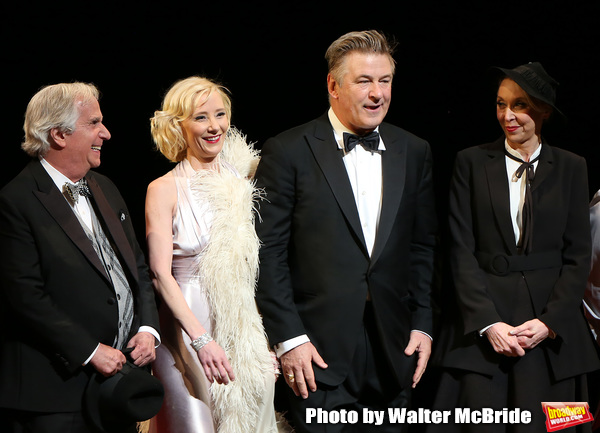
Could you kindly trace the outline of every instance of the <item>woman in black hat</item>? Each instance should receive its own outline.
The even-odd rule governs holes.
[[[469,408],[473,410],[493,409],[494,421],[490,424],[469,422],[438,426],[442,431],[511,432],[544,432],[546,419],[541,402],[587,402],[585,374],[599,368],[600,364],[581,309],[581,303],[590,264],[590,242],[586,160],[570,152],[548,145],[541,135],[542,125],[555,112],[556,84],[539,63],[530,63],[510,70],[498,68],[502,73],[497,93],[497,117],[504,134],[494,142],[466,149],[458,153],[451,184],[450,201],[451,261],[457,308],[451,330],[440,339],[445,348],[443,359],[444,372],[442,376],[436,402],[439,409]],[[519,408],[521,415],[512,414],[512,419],[501,411]],[[589,423],[577,427],[585,429],[589,429]]]

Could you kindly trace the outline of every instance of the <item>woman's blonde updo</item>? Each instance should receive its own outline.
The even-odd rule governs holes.
[[[151,119],[151,134],[158,150],[168,159],[173,162],[180,162],[186,157],[187,146],[180,123],[192,116],[200,101],[206,101],[214,91],[221,95],[228,118],[231,122],[231,102],[227,94],[227,89],[203,77],[193,76],[174,83],[165,96],[161,109],[156,111]]]

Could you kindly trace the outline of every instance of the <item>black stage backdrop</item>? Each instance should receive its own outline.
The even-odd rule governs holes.
[[[396,55],[397,65],[391,108],[386,120],[429,140],[433,150],[438,207],[442,223],[446,221],[447,188],[456,151],[497,138],[502,133],[495,118],[494,83],[489,72],[492,66],[512,67],[531,61],[540,61],[560,83],[558,105],[568,118],[568,124],[547,124],[544,133],[549,142],[584,156],[588,161],[590,196],[600,188],[599,152],[594,128],[600,117],[600,87],[598,83],[599,1],[521,1],[517,2],[402,0],[352,2],[249,2],[97,2],[70,4],[49,1],[36,6],[35,2],[3,3],[0,19],[3,90],[2,118],[6,128],[0,165],[0,186],[20,171],[29,158],[20,149],[23,116],[29,99],[43,85],[76,80],[95,83],[102,92],[101,108],[112,137],[103,147],[101,172],[112,178],[125,196],[142,244],[144,237],[144,203],[147,184],[173,167],[153,149],[148,120],[159,107],[164,93],[175,80],[199,74],[219,81],[232,91],[233,123],[259,147],[269,136],[323,114],[327,107],[325,48],[340,35],[352,30],[378,29],[396,38],[399,44]]]
[[[591,193],[600,188],[600,174],[597,169],[599,150],[593,129],[600,117],[600,89],[597,64],[599,36],[600,3],[595,1],[532,1],[510,2],[421,0],[414,2],[366,1],[362,3],[282,2],[271,4],[264,2],[103,2],[83,4],[21,2],[2,6],[0,19],[3,90],[2,118],[6,127],[0,169],[0,186],[17,174],[29,158],[19,149],[23,137],[22,124],[27,102],[42,85],[76,80],[95,83],[102,93],[101,108],[112,137],[103,147],[100,171],[112,178],[121,190],[143,235],[143,205],[147,184],[173,167],[154,149],[149,130],[149,119],[160,105],[163,95],[174,81],[193,75],[204,75],[225,85],[232,92],[233,122],[258,148],[270,136],[322,114],[327,108],[325,49],[338,36],[351,30],[379,29],[399,41],[392,105],[386,119],[428,140],[433,149],[440,214],[444,219],[447,187],[455,153],[461,149],[497,138],[502,133],[495,118],[494,84],[490,72],[490,66],[513,67],[529,61],[540,61],[560,83],[558,105],[568,118],[568,124],[548,124],[543,132],[551,144],[569,149],[587,158]]]

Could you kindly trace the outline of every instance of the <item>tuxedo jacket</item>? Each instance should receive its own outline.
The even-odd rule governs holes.
[[[525,290],[533,312],[528,319],[538,318],[557,334],[555,339],[548,338],[534,350],[544,350],[555,379],[559,380],[596,369],[600,366],[581,307],[583,295],[590,266],[590,233],[586,163],[584,159],[570,152],[543,144],[531,189],[533,209],[533,236],[531,252],[525,257],[518,254],[509,208],[509,189],[504,150],[504,136],[495,142],[463,150],[457,156],[451,186],[450,199],[451,265],[460,313],[450,334],[444,365],[491,375],[497,373],[500,363],[507,357],[495,353],[486,337],[479,336],[479,330],[496,322],[504,322],[514,326],[520,325],[522,318],[515,320],[513,313],[519,308],[514,302],[520,294],[515,290]]]
[[[405,131],[385,123],[378,128],[387,149],[382,153],[383,189],[380,219],[371,258],[367,250],[351,185],[330,123],[326,115],[283,133],[265,142],[256,175],[257,185],[265,190],[267,198],[260,203],[257,232],[262,242],[260,253],[260,273],[257,291],[257,300],[271,346],[305,333],[329,366],[326,370],[315,367],[316,380],[329,385],[339,385],[348,374],[362,324],[367,292],[371,298],[378,330],[390,364],[401,385],[408,385],[414,372],[415,357],[407,358],[403,352],[413,329],[431,333],[432,323],[430,296],[437,228],[432,183],[431,153],[428,143]]]
[[[39,161],[31,161],[23,171],[0,191],[0,277],[2,325],[0,336],[0,407],[46,412],[76,411],[81,408],[82,395],[93,367],[82,365],[100,342],[111,347],[117,334],[119,317],[115,291],[102,263],[72,209]],[[132,335],[144,324],[159,329],[155,300],[143,253],[138,245],[125,203],[114,184],[106,177],[90,171],[86,176],[92,195],[90,200],[107,236],[111,241],[128,279],[134,298],[134,316]]]

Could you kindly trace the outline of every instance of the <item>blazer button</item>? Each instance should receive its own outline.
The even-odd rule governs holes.
[[[107,299],[107,302],[109,305],[113,305],[117,302],[115,298],[111,297]]]

